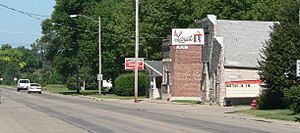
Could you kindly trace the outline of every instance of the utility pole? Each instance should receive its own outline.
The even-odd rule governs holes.
[[[134,102],[138,102],[137,98],[138,96],[138,62],[139,46],[139,33],[138,26],[139,20],[138,22],[139,18],[138,16],[139,12],[138,13],[139,9],[139,0],[136,0],[136,38],[135,53],[135,67],[134,72],[135,86],[134,91],[135,97]]]
[[[101,50],[101,19],[100,15],[98,19],[99,23],[98,21],[99,30],[98,28],[99,32],[99,47],[98,45],[99,49],[98,53],[99,51],[99,57],[98,55],[99,59],[99,74],[100,78],[98,80],[98,87],[99,93],[98,91],[99,95],[101,94],[102,82],[102,73],[101,69],[102,71],[101,65],[102,67],[101,61],[102,63]]]

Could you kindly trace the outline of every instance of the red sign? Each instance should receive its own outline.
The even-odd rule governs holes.
[[[125,70],[134,70],[135,66],[135,58],[125,58]],[[138,58],[138,70],[143,70],[144,68],[144,59],[142,58]]]

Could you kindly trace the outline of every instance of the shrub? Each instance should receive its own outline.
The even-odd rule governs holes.
[[[285,99],[284,97],[284,99],[287,104],[289,108],[290,109],[294,111],[296,113],[300,113],[300,86],[294,86],[289,89],[286,89],[284,92]]]
[[[280,99],[283,97],[283,93],[281,91],[277,90],[265,89],[262,94],[258,97],[257,98],[257,107],[260,109],[273,109],[284,108],[284,104],[282,104],[283,99]]]
[[[133,96],[134,94],[134,74],[132,73],[128,73],[130,74],[125,74],[121,75],[116,79],[115,86],[115,94],[119,96]],[[147,89],[148,91],[149,85],[149,80],[148,75],[147,75],[143,73],[139,73],[138,82],[139,80],[138,87],[138,95],[141,96],[145,96]]]
[[[69,78],[66,84],[67,88],[70,90],[76,90],[77,88],[77,82],[76,77],[73,76]]]

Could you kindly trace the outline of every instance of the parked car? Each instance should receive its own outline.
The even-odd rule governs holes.
[[[42,88],[40,84],[36,83],[31,83],[29,87],[28,88],[28,93],[35,92],[39,93],[40,95],[42,92]]]
[[[30,80],[28,79],[19,79],[17,85],[17,91],[23,90],[27,90],[27,89],[30,85]]]

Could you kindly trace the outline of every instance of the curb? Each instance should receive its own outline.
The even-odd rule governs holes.
[[[237,119],[248,120],[257,121],[269,123],[273,123],[277,124],[286,125],[294,127],[296,127],[300,128],[300,123],[289,121],[280,120],[274,119],[269,119],[257,117],[251,115],[243,114],[244,115],[238,114],[225,114],[225,117],[229,117],[233,119]]]

